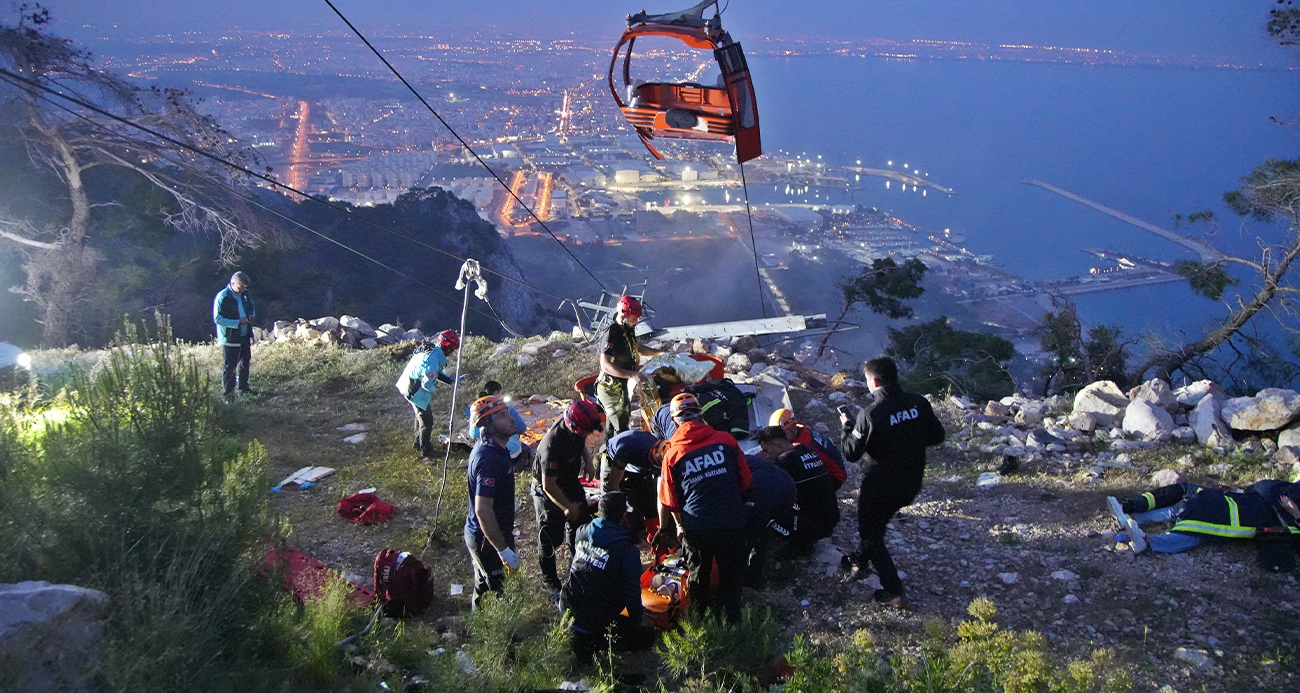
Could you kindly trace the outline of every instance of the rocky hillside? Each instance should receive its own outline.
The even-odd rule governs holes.
[[[1137,555],[1115,537],[1117,528],[1105,507],[1106,495],[1127,497],[1179,479],[1206,484],[1242,485],[1264,478],[1294,478],[1300,469],[1300,394],[1279,389],[1230,400],[1210,381],[1177,387],[1155,379],[1126,393],[1110,382],[1094,383],[1073,398],[1032,399],[1015,396],[988,403],[938,397],[933,401],[948,430],[948,442],[931,451],[926,489],[893,523],[887,539],[914,602],[912,611],[886,611],[871,602],[872,582],[852,583],[839,569],[839,557],[856,543],[856,472],[839,494],[844,516],[833,538],[810,560],[776,565],[767,591],[745,593],[749,602],[771,606],[786,644],[798,633],[826,656],[847,651],[869,631],[869,649],[879,663],[920,651],[928,638],[949,636],[974,598],[991,599],[1003,628],[1042,633],[1049,657],[1062,663],[1110,647],[1137,691],[1297,690],[1300,599],[1294,575],[1269,573],[1258,567],[1252,542],[1212,542],[1180,555]],[[435,537],[427,557],[441,595],[422,621],[435,659],[473,648],[463,627],[472,575],[458,531],[465,512],[462,450],[453,451],[448,469],[420,462],[410,445],[410,409],[391,385],[405,359],[399,339],[419,336],[389,325],[377,329],[348,319],[277,324],[270,338],[253,348],[253,386],[263,394],[224,408],[226,423],[241,441],[258,440],[267,448],[274,480],[310,463],[338,469],[309,489],[286,489],[272,496],[272,508],[291,526],[290,543],[341,572],[365,582],[374,554],[385,546],[420,552],[430,531]],[[595,371],[594,349],[557,332],[548,337],[494,342],[471,337],[462,352],[469,385],[458,394],[458,412],[486,378],[498,380],[533,420],[553,416],[577,378]],[[745,338],[729,342],[702,341],[668,347],[723,357],[733,380],[788,399],[802,420],[831,432],[837,405],[864,403],[866,387],[852,372],[829,372]],[[382,526],[360,527],[343,522],[333,509],[339,498],[369,487],[399,510]],[[616,668],[631,678],[679,687],[660,655],[646,653],[620,658]],[[525,483],[520,483],[518,538],[526,563],[535,561],[534,528]],[[353,665],[368,676],[410,678],[383,655],[359,651]],[[36,355],[36,371],[52,377],[69,359],[93,364],[97,354],[50,352]],[[212,346],[189,350],[212,373],[220,358]],[[435,406],[447,412],[451,392],[441,387]],[[534,599],[545,599],[534,575],[526,574]],[[596,672],[579,670],[569,677],[596,679]]]

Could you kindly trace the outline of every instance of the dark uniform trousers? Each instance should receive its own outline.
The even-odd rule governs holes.
[[[741,535],[744,529],[735,530],[686,532],[683,541],[688,571],[688,585],[691,608],[698,614],[717,606],[726,618],[734,622],[739,620],[748,546]],[[712,568],[716,561],[719,579],[715,596],[711,588]]]
[[[544,494],[540,486],[535,485],[532,492],[538,535],[538,559],[544,582],[551,591],[559,591],[563,585],[558,575],[556,549],[567,542],[572,557],[576,544],[575,537],[578,525],[568,523],[563,509]]]
[[[860,544],[860,561],[871,565],[880,579],[883,589],[894,595],[902,594],[902,584],[885,542],[885,534],[890,521],[899,510],[911,504],[919,492],[919,487],[900,489],[862,489],[858,505]]]
[[[231,395],[237,387],[241,390],[248,390],[249,368],[251,356],[251,337],[243,336],[240,340],[240,344],[236,346],[223,345],[223,371],[222,378],[225,395]]]
[[[474,533],[466,529],[464,533],[464,539],[472,559],[475,581],[472,603],[473,608],[477,608],[483,595],[489,592],[502,593],[504,586],[504,566],[498,553],[482,532]]]

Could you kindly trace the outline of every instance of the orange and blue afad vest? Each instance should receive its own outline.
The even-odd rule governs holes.
[[[1289,532],[1300,534],[1300,529],[1295,521],[1284,522],[1282,518],[1289,518],[1279,501],[1281,494],[1300,488],[1300,484],[1266,479],[1246,489],[1236,490],[1208,489],[1189,484],[1185,494],[1183,506],[1177,513],[1171,531],[1237,539],[1251,539],[1260,528],[1286,528]],[[1151,508],[1155,506],[1154,494],[1145,492],[1142,496]]]

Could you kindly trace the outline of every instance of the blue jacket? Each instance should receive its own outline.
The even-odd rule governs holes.
[[[573,614],[575,630],[585,633],[601,633],[626,608],[633,624],[640,623],[643,613],[640,578],[642,570],[640,554],[627,528],[597,518],[577,530],[574,556],[568,577],[561,593],[560,606]]]
[[[396,382],[395,386],[410,403],[418,409],[427,409],[437,386],[438,377],[446,367],[448,363],[446,355],[440,347],[435,346],[430,351],[413,354]],[[413,394],[408,394],[412,379],[420,382]]]
[[[247,293],[237,293],[228,286],[215,296],[213,306],[213,320],[216,327],[216,337],[218,342],[224,346],[240,346],[243,340],[251,336],[251,325],[239,323],[240,318],[254,318],[256,314],[254,305]]]

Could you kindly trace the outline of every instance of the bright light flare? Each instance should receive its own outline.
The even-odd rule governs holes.
[[[25,352],[19,354],[16,358],[17,365],[23,369],[30,370],[32,366],[32,360],[31,355]]]

